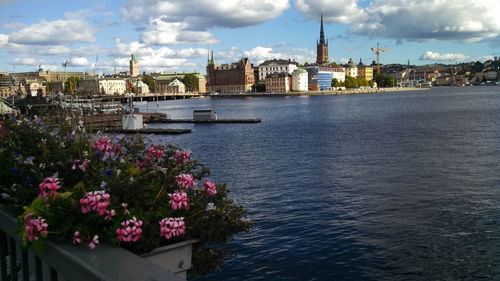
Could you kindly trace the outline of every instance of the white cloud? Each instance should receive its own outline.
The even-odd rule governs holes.
[[[289,8],[289,0],[241,0],[237,1],[229,0],[221,0],[217,1],[209,0],[195,0],[189,1],[167,0],[128,0],[123,10],[124,16],[129,20],[136,22],[140,22],[150,18],[156,18],[162,16],[169,18],[173,22],[184,22],[202,29],[210,28],[215,26],[232,28],[259,24],[278,16],[284,11]]]
[[[213,34],[207,31],[191,31],[187,29],[188,27],[186,23],[180,22],[167,22],[163,16],[150,21],[150,25],[148,29],[142,33],[142,39],[145,43],[158,45],[181,44],[189,43],[206,44],[214,44],[218,42],[213,35]]]
[[[323,12],[327,21],[350,24],[351,31],[359,34],[385,37],[400,40],[424,41],[429,40],[451,40],[465,42],[476,42],[498,37],[500,33],[500,17],[496,16],[500,13],[500,6],[496,0],[484,0],[480,1],[472,0],[373,0],[365,7],[358,6],[359,0],[348,0],[346,5],[345,1],[335,0],[297,0],[297,8],[307,17],[317,19],[319,14]]]
[[[82,42],[92,42],[94,39],[93,29],[84,19],[62,19],[61,20],[49,21],[43,21],[23,28],[11,34],[9,40],[10,43],[33,45],[47,45],[68,44]]]
[[[69,64],[71,66],[88,66],[89,64],[89,62],[87,58],[83,57],[74,57],[70,59]]]
[[[237,1],[227,0],[216,1],[208,0],[195,0],[189,1],[167,0],[128,0],[123,10],[124,18],[141,25],[146,21],[149,25],[142,34],[142,40],[147,43],[161,45],[194,43],[199,44],[214,44],[219,42],[209,30],[214,27],[223,27],[234,28],[255,25],[265,22],[278,16],[289,7],[289,0],[241,0]]]
[[[0,47],[6,46],[8,43],[9,39],[9,35],[4,34],[0,34]]]
[[[441,62],[451,62],[464,61],[470,57],[460,53],[443,53],[443,54],[435,52],[429,51],[427,51],[427,52],[420,56],[420,60],[440,61]]]
[[[34,58],[14,58],[16,59],[12,60],[10,64],[13,65],[21,65],[36,66],[42,63],[44,61]]]
[[[364,10],[357,5],[358,0],[297,0],[296,4],[298,8],[308,19],[319,20],[321,12],[323,14],[325,22],[334,22],[348,24],[365,20],[369,17]]]

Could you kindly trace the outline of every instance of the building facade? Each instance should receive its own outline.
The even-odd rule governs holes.
[[[186,90],[185,86],[182,82],[177,79],[175,79],[169,83],[167,87],[167,93],[180,94],[182,94],[186,92]]]
[[[328,53],[328,40],[325,40],[323,22],[323,15],[321,14],[320,35],[319,41],[317,41],[317,56],[316,63],[319,65],[323,65],[328,64],[329,60]]]
[[[131,57],[131,59],[129,63],[130,71],[130,77],[135,77],[139,76],[139,64],[138,62],[135,54],[132,54]]]
[[[365,66],[362,62],[361,59],[359,65],[358,63],[357,72],[357,77],[362,78],[368,81],[374,80],[373,79],[373,68],[369,66]]]
[[[351,58],[350,58],[346,66],[346,76],[351,76],[349,77],[357,78],[358,76],[358,68],[357,66]]]
[[[292,74],[292,91],[302,92],[303,91],[308,91],[308,73],[305,69],[301,68],[297,68]]]
[[[221,92],[230,93],[247,92],[251,91],[255,81],[253,67],[248,58],[244,58],[237,62],[228,64],[217,65],[214,60],[212,51],[211,59],[209,59],[207,67],[207,87],[209,92]]]
[[[272,73],[267,76],[265,80],[266,90],[267,92],[274,93],[286,93],[290,91],[292,86],[292,77],[290,74],[286,73]]]
[[[124,79],[120,78],[86,78],[88,79],[83,79],[79,82],[79,86],[80,92],[93,95],[124,95],[127,91],[127,83]]]
[[[310,91],[325,91],[332,90],[332,82],[333,78],[337,78],[340,81],[345,81],[345,73],[343,68],[326,66],[309,66],[305,67],[308,73],[308,85]]]
[[[198,93],[202,94],[207,92],[206,86],[207,82],[206,77],[197,72],[191,73],[180,73],[162,74],[154,78],[155,92],[160,94],[168,92],[168,84],[176,79],[182,81],[186,75],[194,75],[196,78],[196,84],[194,89],[186,88],[186,92],[191,92]]]
[[[293,61],[289,60],[278,59],[269,60],[265,61],[259,65],[258,70],[258,84],[264,84],[267,76],[274,73],[283,73],[292,74],[297,67],[297,63]]]

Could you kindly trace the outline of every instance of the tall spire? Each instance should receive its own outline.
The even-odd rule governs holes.
[[[320,34],[320,42],[318,43],[322,44],[325,44],[324,30],[323,23],[323,15],[321,12],[321,19]]]

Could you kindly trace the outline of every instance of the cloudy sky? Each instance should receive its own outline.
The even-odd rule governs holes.
[[[131,52],[135,53],[140,61],[141,71],[171,72],[176,71],[194,71],[205,72],[208,49],[214,50],[215,58],[218,63],[232,62],[247,56],[254,65],[271,58],[293,59],[302,63],[315,61],[315,44],[319,34],[319,17],[322,12],[325,18],[325,34],[330,43],[330,59],[338,63],[344,63],[350,58],[368,63],[375,59],[370,49],[378,43],[387,50],[381,58],[381,63],[410,63],[419,65],[440,62],[484,61],[500,54],[500,6],[496,0],[112,0],[0,0],[0,71],[13,72],[37,70],[40,64],[44,69],[63,70],[62,64],[68,60],[67,71],[111,72],[127,70]]]

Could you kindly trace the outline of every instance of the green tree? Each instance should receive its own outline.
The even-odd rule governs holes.
[[[358,83],[357,78],[352,77],[350,76],[346,76],[344,84],[346,88],[357,88],[359,87]]]
[[[142,80],[149,88],[150,92],[155,92],[154,81],[154,77],[150,75],[143,75]]]
[[[344,82],[340,81],[336,78],[332,79],[332,87],[343,87],[345,86]]]
[[[358,87],[368,87],[369,85],[368,81],[364,78],[360,77],[358,77],[357,76],[356,81],[358,85]]]
[[[377,74],[374,79],[377,84],[378,87],[392,87],[396,86],[396,82],[395,78],[386,74]]]
[[[185,84],[187,92],[188,91],[198,91],[198,79],[196,75],[191,73],[190,74],[186,74],[182,80],[183,83]]]
[[[81,78],[72,76],[68,78],[65,83],[64,88],[66,92],[72,94],[70,95],[74,95],[79,84],[80,79]]]

